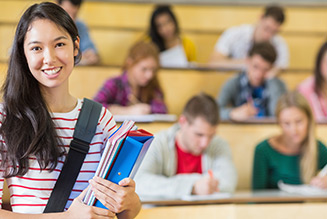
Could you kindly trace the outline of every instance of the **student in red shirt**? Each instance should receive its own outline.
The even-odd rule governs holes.
[[[216,131],[219,121],[219,112],[218,107],[215,101],[211,96],[204,94],[200,94],[191,98],[187,103],[177,123],[170,128],[157,134],[143,162],[135,179],[138,185],[135,189],[139,195],[154,196],[166,196],[179,198],[183,196],[192,194],[203,195],[211,194],[217,192],[234,192],[237,181],[237,174],[232,159],[228,143],[216,135]]]

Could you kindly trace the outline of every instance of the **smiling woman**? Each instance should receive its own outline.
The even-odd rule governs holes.
[[[6,79],[3,89],[3,104],[0,108],[0,119],[2,124],[0,128],[0,143],[1,163],[0,188],[1,194],[4,181],[5,179],[10,189],[11,204],[13,212],[0,210],[0,218],[28,218],[32,212],[34,218],[85,218],[114,218],[117,214],[118,218],[134,218],[140,209],[140,202],[135,190],[135,182],[130,179],[124,179],[117,185],[103,179],[92,178],[99,162],[105,140],[110,135],[117,129],[111,113],[102,107],[95,135],[92,140],[89,152],[86,156],[65,208],[66,212],[42,214],[63,166],[73,135],[75,125],[84,101],[71,96],[68,87],[68,80],[74,66],[79,60],[79,40],[77,28],[68,14],[58,5],[51,3],[41,3],[29,7],[21,18],[17,27]],[[92,189],[97,197],[109,210],[85,205],[82,201],[89,181],[92,185]]]
[[[36,80],[40,83],[43,92],[49,93],[54,88],[68,90],[68,78],[74,66],[74,56],[77,56],[78,52],[79,39],[78,36],[74,42],[68,33],[63,31],[55,24],[52,21],[44,19],[38,19],[33,22],[30,29],[26,34],[24,45],[24,50],[30,71]],[[43,30],[48,29],[44,34],[39,34]]]

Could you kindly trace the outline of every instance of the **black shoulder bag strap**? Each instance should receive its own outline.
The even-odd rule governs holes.
[[[102,105],[91,100],[84,98],[84,102],[78,118],[73,136],[73,139],[70,144],[70,148],[69,152],[62,169],[57,181],[51,194],[46,207],[43,213],[58,212],[63,212],[65,206],[69,197],[86,155],[89,149],[89,145],[92,139],[95,134],[102,107]]]

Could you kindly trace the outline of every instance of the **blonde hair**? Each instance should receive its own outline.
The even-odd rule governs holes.
[[[292,91],[285,94],[281,96],[277,104],[276,109],[276,116],[279,121],[279,116],[282,111],[287,108],[295,107],[305,113],[308,119],[308,131],[307,136],[303,142],[301,146],[300,163],[300,170],[301,178],[304,183],[309,183],[312,178],[316,175],[317,169],[317,158],[318,160],[317,144],[315,132],[315,123],[312,112],[310,106],[306,100],[301,94],[296,91]]]
[[[158,70],[160,66],[159,57],[159,52],[157,47],[151,42],[140,41],[136,43],[130,48],[130,49],[122,68],[123,71],[128,71],[129,67],[130,68],[139,62],[147,58],[152,57],[156,61],[158,68],[157,68],[153,77],[146,86],[140,88],[140,97],[141,102],[146,103],[150,103],[154,97],[155,90],[157,90],[162,91],[157,75],[157,70]]]

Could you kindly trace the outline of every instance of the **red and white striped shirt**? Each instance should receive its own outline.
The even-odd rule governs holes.
[[[10,199],[13,212],[26,213],[42,213],[47,203],[53,188],[62,168],[64,158],[60,158],[59,162],[55,170],[51,172],[44,170],[40,173],[40,167],[35,157],[30,157],[30,169],[23,177],[13,177],[6,179],[10,193]],[[88,185],[88,180],[93,177],[101,156],[102,152],[104,148],[106,139],[116,130],[116,124],[111,113],[103,107],[99,120],[96,133],[91,142],[89,151],[86,156],[75,184],[72,190],[72,192],[66,205],[66,210],[70,206],[74,198],[76,198]],[[67,113],[52,113],[51,116],[60,139],[67,151],[69,150],[69,146],[72,139],[75,125],[82,106],[82,100],[79,99],[76,107],[71,111]],[[0,189],[1,198],[4,179],[0,177]]]

